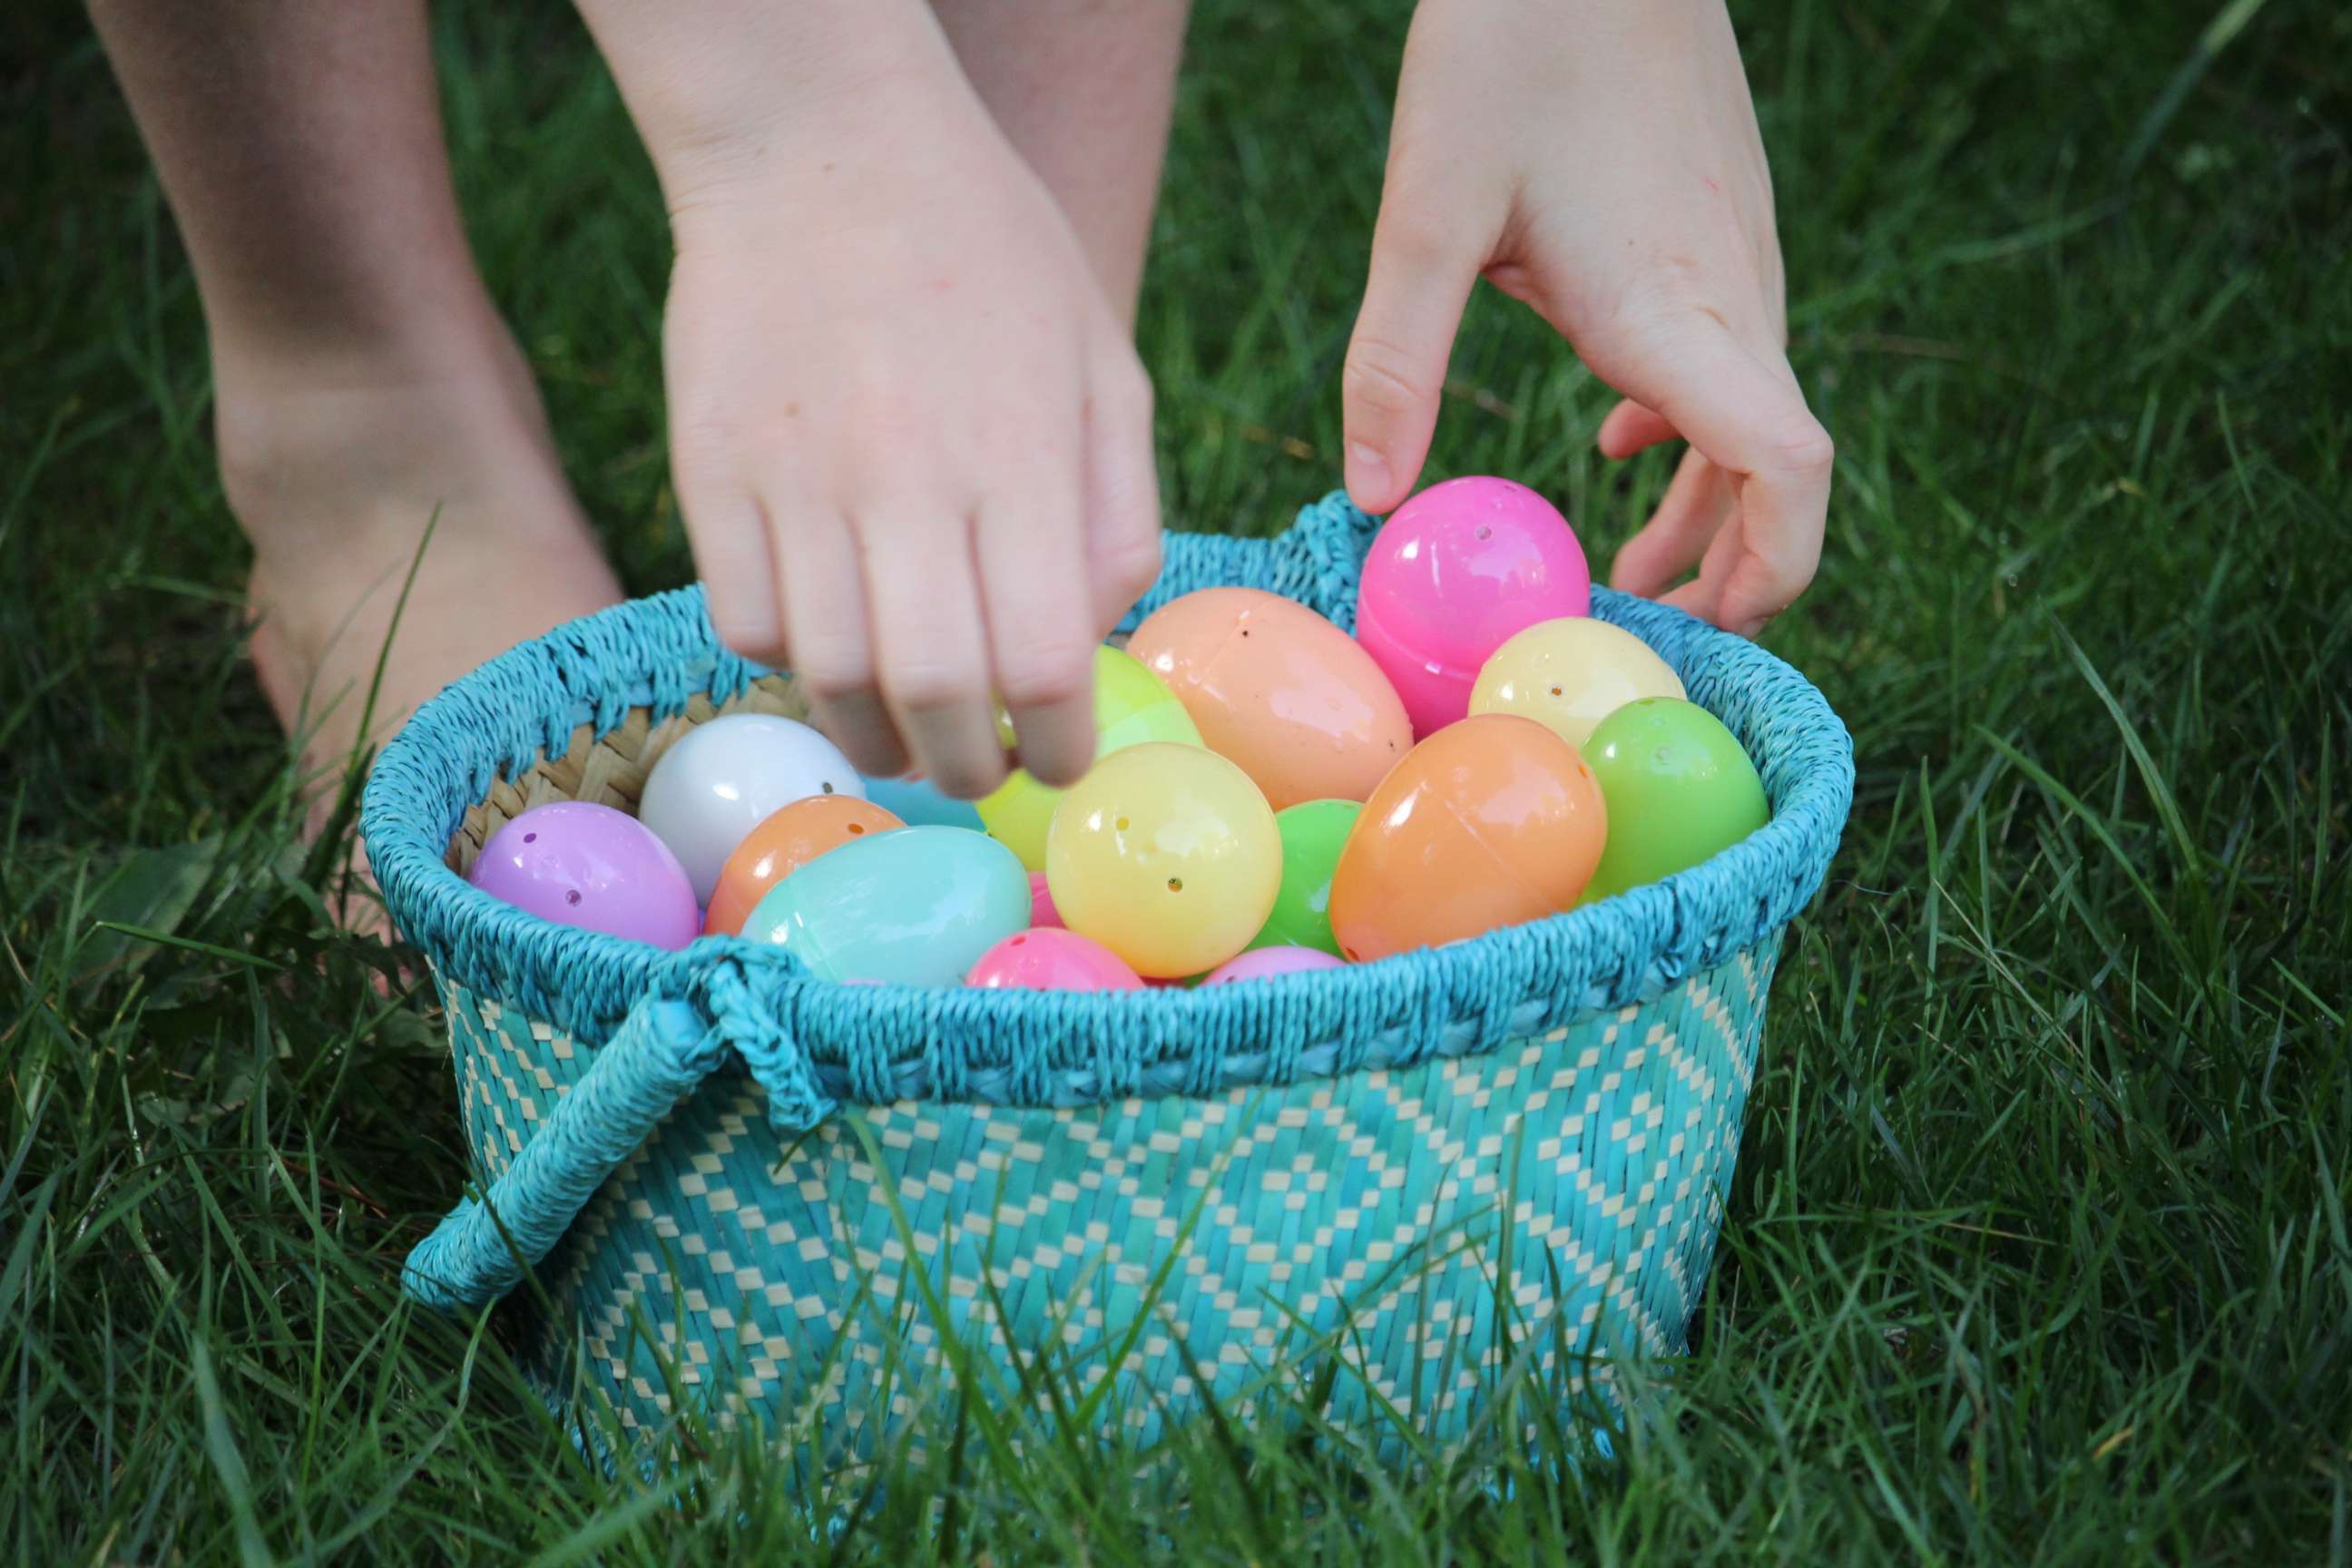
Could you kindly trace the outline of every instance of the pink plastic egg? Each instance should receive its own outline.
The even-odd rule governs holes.
[[[1362,568],[1356,637],[1391,680],[1422,739],[1466,715],[1473,687],[1485,662],[1513,635],[1543,620],[1590,614],[1591,577],[1581,546],[1563,516],[1535,490],[1498,477],[1469,477],[1445,481],[1421,491],[1392,513],[1375,539]]]
[[[1064,924],[1054,903],[1045,871],[1039,870],[1029,873],[1032,906],[1032,929],[1061,929]]]
[[[1033,929],[1001,941],[983,953],[967,975],[967,984],[980,987],[1054,990],[1140,989],[1143,983],[1134,971],[1107,947],[1083,935],[1059,928]]]
[[[1294,946],[1275,946],[1247,951],[1224,963],[1208,976],[1203,984],[1215,985],[1268,978],[1278,975],[1339,968],[1344,966],[1339,959],[1319,949]]]

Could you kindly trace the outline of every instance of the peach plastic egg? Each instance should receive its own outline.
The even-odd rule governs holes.
[[[1574,747],[1540,724],[1515,715],[1495,714],[1465,718],[1423,741],[1377,788],[1356,821],[1335,871],[1329,902],[1332,929],[1346,959],[1361,962],[1460,940],[1570,909],[1592,875],[1606,843],[1606,806],[1592,770]]]
[[[1582,616],[1544,621],[1513,636],[1487,660],[1474,687],[1469,704],[1470,713],[1515,713],[1542,723],[1581,750],[1601,720],[1627,703],[1647,697],[1685,698],[1685,686],[1673,669],[1638,637],[1618,626]]]
[[[1386,677],[1364,648],[1316,612],[1279,595],[1250,588],[1221,587],[1187,594],[1153,613],[1135,630],[1127,650],[1145,664],[1184,705],[1209,749],[1238,763],[1260,787],[1276,811],[1309,799],[1362,800],[1412,745],[1412,721]]]
[[[1045,860],[1051,897],[1066,928],[1103,942],[1146,979],[1188,977],[1213,969],[1241,952],[1264,924],[1274,903],[1282,871],[1281,839],[1264,794],[1236,764],[1202,747],[1149,742],[1106,756],[1062,797],[1052,825]]]
[[[739,935],[745,919],[772,886],[816,857],[859,837],[905,826],[898,816],[883,807],[848,795],[814,795],[787,805],[769,816],[738,845],[722,867],[703,922],[704,934]]]
[[[1422,738],[1466,715],[1473,683],[1487,659],[1513,635],[1542,620],[1589,614],[1591,582],[1583,550],[1567,521],[1540,494],[1512,480],[1468,476],[1432,486],[1408,500],[1383,524],[1363,563],[1357,612],[1357,638],[1388,676]]]

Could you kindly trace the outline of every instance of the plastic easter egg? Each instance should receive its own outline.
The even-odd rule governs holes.
[[[1345,958],[1360,962],[1457,941],[1571,908],[1601,857],[1609,814],[1592,771],[1574,747],[1543,726],[1514,715],[1484,715],[1451,724],[1415,748],[1365,804],[1340,857],[1330,895],[1331,925]]]
[[[1143,982],[1123,960],[1098,942],[1064,929],[1044,927],[1013,935],[990,948],[967,973],[966,984],[976,987],[1061,990],[1141,989]]]
[[[950,826],[923,826],[869,835],[820,856],[772,887],[743,922],[745,938],[786,948],[818,979],[915,985],[956,985],[992,946],[1025,928],[1030,907],[1026,877],[1010,850],[983,835]]]
[[[1031,926],[1037,929],[1060,929],[1064,923],[1054,905],[1046,875],[1042,871],[1029,872],[1032,905]]]
[[[1255,949],[1294,945],[1318,949],[1337,956],[1340,950],[1331,930],[1328,909],[1331,880],[1346,839],[1362,807],[1350,800],[1319,800],[1301,803],[1277,812],[1276,820],[1282,845],[1282,875],[1273,910],[1251,946]]]
[[[1197,591],[1171,602],[1140,623],[1127,647],[1183,702],[1208,748],[1243,766],[1277,811],[1304,800],[1364,798],[1412,744],[1412,721],[1386,677],[1360,645],[1316,612],[1279,595],[1254,589],[1225,587]]]
[[[1066,925],[1107,945],[1146,978],[1180,978],[1210,970],[1241,952],[1267,919],[1281,877],[1280,834],[1262,792],[1236,764],[1201,747],[1159,742],[1129,747],[1101,760],[1061,801],[1051,831],[1046,867],[1052,898]]]
[[[950,826],[984,832],[984,825],[972,803],[954,799],[941,792],[937,785],[923,778],[880,778],[866,775],[862,781],[866,798],[890,812],[907,826]]]
[[[1173,742],[1200,746],[1201,733],[1181,703],[1139,660],[1124,651],[1106,646],[1097,649],[1094,685],[1097,760],[1139,742]],[[1013,849],[1030,870],[1045,868],[1047,834],[1063,793],[1041,784],[1024,770],[1015,770],[1003,784],[976,804],[987,831]]]
[[[1209,974],[1202,984],[1212,986],[1287,974],[1343,967],[1339,958],[1320,949],[1294,946],[1274,946],[1252,949],[1234,957]]]
[[[506,824],[487,841],[467,875],[473,887],[546,920],[668,949],[681,948],[693,941],[699,929],[693,889],[677,858],[651,831],[622,811],[592,803],[561,802],[530,808]]]
[[[706,934],[738,935],[747,916],[772,885],[821,855],[869,834],[887,831],[905,826],[895,815],[873,803],[845,795],[817,795],[791,803],[773,813],[740,843],[724,864],[703,921]]]
[[[738,844],[781,806],[809,796],[837,794],[864,798],[864,783],[833,742],[806,724],[774,715],[742,713],[723,716],[691,728],[660,755],[646,781],[638,817],[671,848],[689,875],[698,900],[708,904],[724,864]]]
[[[1401,506],[1381,529],[1362,566],[1356,635],[1400,695],[1421,738],[1466,715],[1473,684],[1487,659],[1512,636],[1540,621],[1589,615],[1591,579],[1582,548],[1563,516],[1536,491],[1505,479],[1473,477],[1449,480],[1423,490]]]
[[[1590,617],[1577,616],[1545,621],[1517,633],[1497,649],[1478,675],[1469,703],[1471,713],[1515,713],[1545,725],[1581,749],[1601,720],[1625,704],[1645,697],[1684,698],[1685,687],[1673,669],[1641,639],[1624,629]]]
[[[1586,751],[1608,809],[1609,842],[1583,898],[1590,902],[1697,865],[1766,825],[1771,813],[1758,771],[1735,737],[1712,714],[1690,701],[1652,697],[1632,702],[1608,716],[1595,728]]]

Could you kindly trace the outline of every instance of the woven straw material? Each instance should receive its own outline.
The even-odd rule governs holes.
[[[1143,1430],[1195,1398],[1194,1370],[1229,1394],[1334,1353],[1349,1365],[1332,1397],[1344,1416],[1376,1398],[1444,1432],[1459,1431],[1505,1346],[1549,1332],[1543,1364],[1599,1351],[1678,1351],[1714,1246],[1783,929],[1820,886],[1851,800],[1851,743],[1819,692],[1770,655],[1664,607],[1596,589],[1595,614],[1643,636],[1759,761],[1775,818],[1706,864],[1587,909],[1433,951],[1248,986],[1118,994],[824,986],[775,951],[709,938],[676,955],[537,921],[472,889],[459,874],[496,826],[532,804],[581,797],[632,810],[647,769],[687,726],[727,710],[800,711],[789,682],[724,651],[694,590],[621,606],[511,651],[425,704],[377,763],[362,808],[370,858],[396,921],[430,958],[450,1022],[462,1111],[480,1186],[409,1259],[405,1288],[445,1310],[483,1306],[532,1279],[538,1363],[552,1385],[577,1348],[631,1426],[657,1426],[679,1405],[866,1436],[940,1369],[941,1323],[1001,1373],[1024,1348],[1118,1364],[1100,1419]],[[1273,541],[1171,535],[1166,572],[1137,616],[1192,588],[1234,583],[1286,593],[1347,626],[1372,521],[1333,496]]]

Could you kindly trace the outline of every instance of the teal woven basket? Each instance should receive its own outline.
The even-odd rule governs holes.
[[[646,769],[683,728],[730,710],[799,710],[789,681],[725,652],[692,589],[614,608],[509,652],[426,703],[378,760],[363,802],[365,844],[393,917],[429,959],[450,1029],[457,1084],[478,1187],[407,1260],[405,1289],[440,1310],[478,1309],[515,1292],[529,1356],[551,1391],[587,1373],[632,1431],[755,1417],[850,1454],[945,1390],[950,1363],[1012,1399],[1016,1366],[1045,1351],[1106,1394],[1082,1418],[1145,1436],[1197,1407],[1204,1380],[1223,1402],[1319,1374],[1334,1420],[1406,1420],[1442,1442],[1465,1431],[1504,1372],[1539,1371],[1573,1403],[1596,1354],[1679,1352],[1715,1247],[1783,929],[1817,891],[1852,794],[1850,740],[1820,693],[1779,659],[1668,608],[1596,589],[1594,613],[1646,638],[1757,759],[1775,812],[1769,826],[1700,867],[1584,910],[1437,950],[1252,985],[1116,994],[841,987],[807,981],[775,951],[709,938],[676,955],[540,921],[470,889],[461,872],[489,831],[527,805],[573,797],[632,808]],[[1350,626],[1359,564],[1377,524],[1335,495],[1272,541],[1171,534],[1164,574],[1138,614],[1196,587],[1240,584],[1284,593]]]

